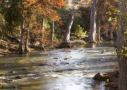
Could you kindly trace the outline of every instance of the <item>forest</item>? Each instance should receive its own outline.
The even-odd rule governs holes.
[[[127,25],[126,21],[127,17],[127,11],[126,0],[0,0],[0,70],[0,80],[1,82],[0,89],[19,90],[28,90],[30,85],[31,90],[127,90],[127,40]]]

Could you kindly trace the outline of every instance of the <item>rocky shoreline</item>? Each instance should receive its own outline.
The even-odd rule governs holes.
[[[117,70],[113,72],[108,72],[104,74],[97,73],[93,78],[94,79],[100,81],[105,81],[106,82],[105,87],[111,87],[116,89],[117,90],[118,90],[118,86],[119,74],[119,70]]]

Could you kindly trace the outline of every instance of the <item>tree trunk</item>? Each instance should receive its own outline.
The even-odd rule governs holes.
[[[87,31],[86,30],[86,19],[87,18],[83,17],[83,21],[84,27],[83,32]]]
[[[110,40],[113,40],[113,30],[111,29],[113,29],[112,26],[111,21],[110,23],[110,37],[109,35]]]
[[[54,32],[54,20],[52,20],[51,32],[51,41],[53,44]]]
[[[25,52],[29,52],[28,41],[29,43],[29,33],[31,20],[30,20],[28,25],[26,38],[25,45],[24,53]],[[32,13],[31,18],[33,17],[34,13],[33,11],[33,15]]]
[[[108,18],[108,14],[107,14],[109,7],[108,3],[106,1],[106,22],[105,20],[106,27],[106,31],[105,36],[107,40],[109,37],[108,32],[109,32],[108,28],[109,30],[109,25]]]
[[[62,43],[69,43],[70,41],[70,35],[71,29],[74,19],[74,14],[70,13],[69,14],[69,15],[67,27],[65,33],[64,38]]]
[[[23,0],[21,0],[21,7],[22,17],[21,30],[21,39],[19,47],[19,54],[23,54],[23,46],[24,34],[24,11]]]
[[[40,45],[41,49],[45,50],[44,49],[44,43],[43,45],[44,37],[44,17],[42,20],[42,39],[40,44],[41,46]]]
[[[118,61],[119,69],[119,84],[118,86],[119,90],[127,90],[127,56],[123,55],[123,54],[127,54],[126,51],[127,53],[127,50],[125,50],[125,47],[127,47],[127,38],[124,34],[125,30],[126,32],[127,26],[126,28],[127,24],[125,15],[127,11],[127,6],[125,2],[127,1],[125,0],[120,0],[118,1],[118,5],[119,11],[120,11],[118,15],[119,15],[119,19],[118,24],[119,28],[117,30],[117,35],[116,46],[117,50],[116,48],[117,52]],[[125,53],[121,52],[124,51],[125,51]]]
[[[110,34],[110,40],[113,40],[113,31],[111,27]]]
[[[24,51],[27,52],[29,52],[28,46],[29,38],[29,29],[28,27],[26,38],[25,47]]]
[[[98,29],[97,36],[98,41],[100,41],[100,7],[98,5],[98,24],[97,31]],[[99,4],[99,1],[98,2]]]
[[[90,31],[89,38],[90,42],[96,42],[96,0],[93,0],[93,2],[91,8],[91,15],[90,20],[91,18],[90,22],[91,20],[90,25]]]

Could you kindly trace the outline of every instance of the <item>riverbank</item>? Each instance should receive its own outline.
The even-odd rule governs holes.
[[[105,74],[104,75],[109,77],[109,79],[110,80],[106,81],[106,85],[104,86],[109,87],[111,87],[116,89],[117,90],[118,90],[118,86],[119,76],[119,70],[117,70],[113,72],[108,72]]]
[[[118,83],[119,79],[119,70],[118,65],[114,65],[116,66],[112,66],[116,68],[116,71],[112,72],[108,72],[105,74],[104,75],[109,77],[109,81],[107,82],[105,86],[108,87],[112,87],[116,89],[116,90],[120,90],[118,89],[118,85],[119,81]]]
[[[18,54],[19,44],[19,43],[12,42],[4,40],[0,40],[0,57],[3,56],[11,55]],[[36,45],[29,45],[29,52],[34,52],[42,50]],[[48,45],[49,44],[45,45],[45,49],[47,50],[48,49],[52,49],[58,44]]]
[[[4,56],[9,55],[16,54],[18,50],[18,44],[14,42],[12,42],[5,40],[0,39],[0,56]]]
[[[5,40],[0,40],[0,57],[3,56],[11,55],[16,54],[18,54],[19,43],[17,43]],[[75,41],[71,41],[70,44],[76,47],[82,45],[87,44],[85,41],[81,40],[73,40]],[[45,50],[56,49],[56,48],[59,44],[60,43],[55,43],[51,45],[49,44],[45,44]],[[35,45],[29,45],[29,51],[32,52],[40,51],[42,49],[39,49],[39,47]]]
[[[99,81],[105,81],[106,82],[105,87],[108,87],[115,88],[115,90],[120,90],[118,89],[118,85],[119,81],[118,83],[119,79],[119,72],[118,65],[114,65],[116,66],[112,66],[116,68],[116,70],[112,72],[107,72],[104,74],[98,73],[92,78]]]

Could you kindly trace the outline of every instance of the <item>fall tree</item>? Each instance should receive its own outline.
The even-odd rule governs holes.
[[[47,0],[42,0],[38,1],[34,0],[30,1],[32,0],[26,0],[23,2],[22,0],[21,4],[22,10],[22,17],[25,15],[23,15],[23,14],[27,14],[28,12],[28,8],[32,8],[35,13],[31,14],[34,16],[32,16],[35,20],[35,16],[37,19],[38,15],[37,13],[38,13],[40,14],[42,18],[47,17],[51,18],[52,20],[57,21],[61,19],[59,15],[56,10],[52,9],[54,8],[59,9],[64,5],[65,5],[65,4],[64,0],[49,0],[51,1]],[[19,53],[22,53],[23,49],[21,46],[23,46],[23,34],[24,36],[23,28],[23,24],[22,26],[21,41],[19,49]],[[40,24],[38,22],[40,21],[35,21],[34,24],[35,22],[37,26],[40,27]],[[22,20],[25,18],[26,19],[31,19],[31,18],[29,15],[28,17],[24,17],[24,18],[22,18]],[[42,38],[43,40],[44,31],[42,28],[42,34],[43,32]],[[37,29],[35,29],[36,31],[34,32],[37,32]]]

